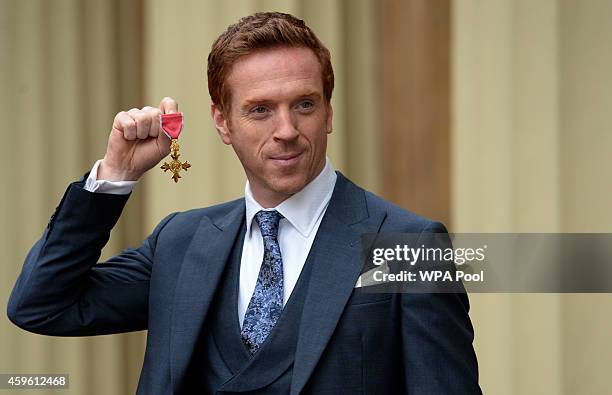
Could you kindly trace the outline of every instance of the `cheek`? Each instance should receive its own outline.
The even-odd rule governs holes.
[[[313,151],[318,154],[321,151],[326,149],[327,139],[327,133],[325,130],[325,128],[318,124],[318,128],[314,129],[309,139],[312,146]]]
[[[260,125],[256,125],[251,122],[243,122],[236,122],[234,128],[232,128],[232,140],[234,144],[240,147],[240,150],[246,153],[257,151],[261,145],[263,140],[261,136],[265,136],[265,129]]]
[[[326,123],[324,117],[312,117],[303,119],[298,128],[302,133],[305,139],[309,141],[310,145],[317,146],[324,142],[327,134],[326,131]]]

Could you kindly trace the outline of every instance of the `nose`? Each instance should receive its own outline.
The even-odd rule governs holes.
[[[295,116],[288,109],[284,109],[279,112],[278,121],[273,136],[274,140],[278,142],[283,141],[290,141],[296,139],[300,134],[297,128],[297,120]]]

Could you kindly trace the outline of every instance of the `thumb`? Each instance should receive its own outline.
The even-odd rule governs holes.
[[[177,113],[178,111],[178,104],[173,98],[169,97],[164,97],[161,101],[159,107],[160,111],[161,109],[162,114],[168,114]]]
[[[167,135],[166,133],[162,131],[158,135],[156,141],[157,146],[161,156],[163,157],[167,156],[170,152],[171,140]]]

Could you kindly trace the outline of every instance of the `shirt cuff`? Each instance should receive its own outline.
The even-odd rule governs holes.
[[[85,183],[84,189],[90,192],[112,194],[122,195],[129,194],[133,189],[137,183],[137,181],[119,181],[97,180],[97,174],[98,168],[102,160],[97,160],[94,165]]]

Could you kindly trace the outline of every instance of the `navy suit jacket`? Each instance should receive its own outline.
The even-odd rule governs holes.
[[[174,394],[184,381],[188,365],[236,236],[245,215],[244,199],[166,216],[139,248],[130,248],[102,264],[96,264],[128,197],[124,195],[97,194],[84,191],[82,181],[70,185],[41,238],[30,251],[9,300],[8,317],[19,327],[35,333],[58,336],[87,336],[148,329],[146,350],[138,390],[142,394]],[[339,173],[333,194],[310,253],[314,260],[301,320],[294,362],[290,393],[319,392],[344,393],[479,394],[477,362],[473,348],[473,330],[468,314],[469,306],[466,294],[384,294],[368,293],[355,286],[362,268],[360,236],[365,233],[392,232],[445,232],[443,225],[415,215],[360,188]]]

